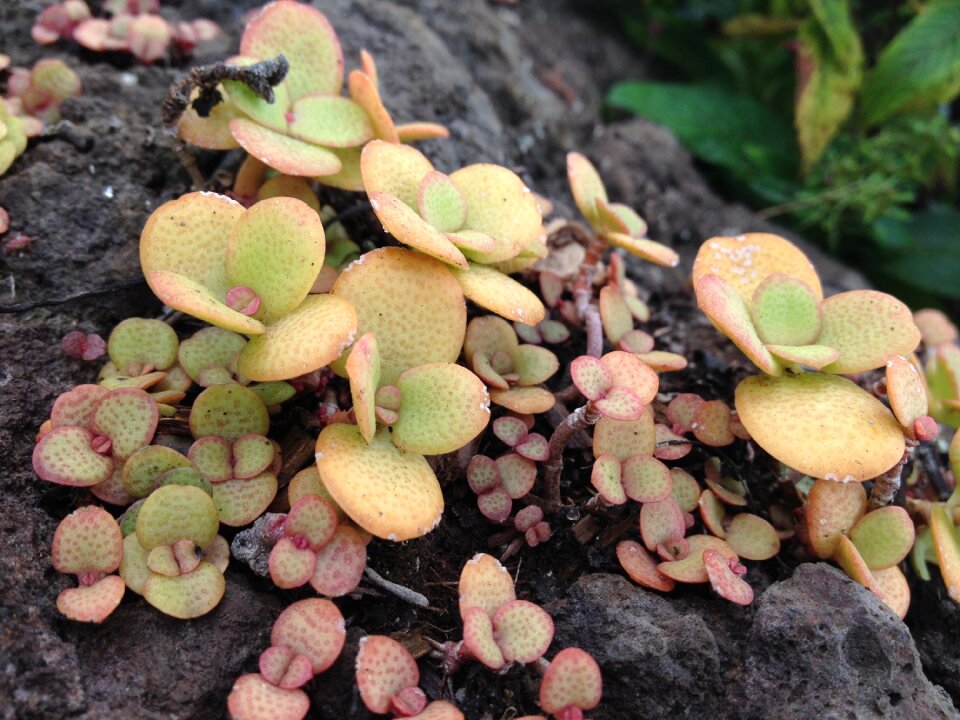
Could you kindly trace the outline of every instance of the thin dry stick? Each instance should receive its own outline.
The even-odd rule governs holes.
[[[543,486],[544,490],[546,509],[551,512],[561,507],[560,480],[563,464],[563,452],[568,442],[574,434],[595,424],[600,419],[601,414],[594,406],[592,401],[588,401],[585,405],[573,411],[563,422],[558,425],[551,436],[549,443],[549,459],[545,465]]]
[[[906,439],[906,448],[902,457],[895,465],[882,475],[875,478],[868,505],[868,510],[873,510],[890,504],[894,499],[901,486],[901,474],[917,443],[908,439]]]
[[[364,574],[371,583],[392,594],[402,600],[413,605],[420,607],[429,607],[429,600],[423,595],[404,586],[392,582],[384,578],[371,568],[367,566],[364,570]]]

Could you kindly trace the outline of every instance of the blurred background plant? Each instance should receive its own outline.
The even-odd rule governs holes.
[[[957,181],[960,140],[956,101],[960,90],[960,0],[904,1],[802,0],[606,0],[623,28],[649,55],[652,81],[626,80],[611,88],[606,98],[611,109],[630,111],[671,129],[696,158],[705,164],[717,189],[760,209],[761,214],[808,236],[865,273],[874,282],[917,306],[926,303],[960,309],[960,214]]]

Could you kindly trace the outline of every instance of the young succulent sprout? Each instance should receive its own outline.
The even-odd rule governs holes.
[[[91,361],[102,357],[107,351],[107,343],[98,334],[89,334],[75,330],[66,334],[61,341],[61,347],[68,356],[75,359],[82,359],[86,361]]]
[[[13,163],[15,159],[25,151],[27,144],[27,136],[24,122],[9,111],[5,102],[0,102],[0,175],[4,174]],[[9,245],[9,240],[5,245],[5,253]]]
[[[510,453],[494,460],[486,456],[478,455],[471,458],[466,471],[469,487],[478,497],[477,501],[480,512],[493,523],[502,524],[508,519],[512,510],[512,501],[523,497],[531,491],[536,480],[536,466],[533,462],[514,453]]]
[[[555,398],[550,391],[538,386],[554,375],[560,367],[556,355],[546,348],[528,344],[520,344],[514,328],[503,319],[495,316],[481,316],[472,319],[467,327],[463,346],[464,354],[471,368],[491,389],[491,401],[515,412],[533,414],[547,411],[555,404]]]
[[[513,322],[515,332],[523,342],[535,345],[547,344],[556,345],[566,342],[570,337],[570,332],[566,325],[556,320],[546,319],[534,325],[530,325],[520,322]]]
[[[449,265],[467,297],[479,305],[509,319],[533,325],[544,319],[546,310],[536,295],[492,266],[512,259],[541,239],[542,219],[536,202],[519,177],[506,168],[488,164],[468,166],[447,176],[437,172],[427,158],[413,148],[374,140],[363,149],[361,164],[364,185],[379,220],[397,240]],[[490,199],[497,196],[496,206]]]
[[[514,519],[514,525],[517,531],[521,533],[528,546],[534,547],[543,542],[547,542],[553,533],[549,524],[543,520],[544,516],[542,509],[535,505],[530,505],[518,512]]]
[[[503,416],[493,422],[493,432],[499,439],[514,450],[518,455],[532,461],[546,461],[549,456],[548,446],[546,438],[541,433],[531,433],[523,420],[514,416]]]
[[[301,687],[315,675],[323,672],[331,666],[341,652],[346,636],[343,616],[332,602],[322,599],[308,599],[295,602],[283,611],[274,624],[271,634],[271,646],[261,655],[259,663],[260,673],[246,674],[237,679],[227,701],[227,708],[232,720],[303,720],[309,709],[309,698]]]
[[[539,700],[541,708],[558,720],[583,720],[583,711],[593,709],[598,705],[602,696],[602,679],[599,667],[594,659],[586,652],[578,648],[566,648],[558,653],[551,662],[542,678],[539,693]]]
[[[31,38],[39,44],[46,45],[51,44],[62,38],[68,41],[72,40],[74,31],[79,24],[92,16],[87,3],[82,0],[64,0],[64,2],[51,5],[43,9],[38,15],[34,25],[31,29]]]
[[[57,609],[69,619],[84,622],[102,623],[116,608],[124,595],[124,581],[112,573],[118,569],[123,556],[123,540],[118,523],[107,511],[93,506],[87,506],[74,511],[59,524],[55,533],[51,553],[52,564],[58,572],[77,575],[80,587],[64,589],[57,598]]]
[[[223,328],[253,336],[237,356],[237,371],[249,379],[264,381],[289,379],[331,363],[351,341],[356,330],[356,315],[349,303],[332,295],[308,295],[324,258],[324,231],[316,212],[297,199],[281,197],[268,199],[246,210],[227,197],[205,193],[192,193],[163,205],[149,219],[140,238],[140,261],[150,287],[168,305]],[[231,308],[232,291],[240,287],[253,289],[260,301],[254,316],[240,311],[251,307],[249,298]]]
[[[408,717],[418,715],[427,705],[426,697],[418,686],[420,676],[416,661],[407,649],[398,642],[386,636],[371,635],[361,639],[356,659],[356,677],[361,699],[368,710],[376,714],[391,713],[398,717]]]
[[[919,333],[905,304],[886,294],[867,290],[849,291],[824,300],[818,276],[806,256],[792,244],[776,235],[758,234],[712,238],[703,244],[694,263],[693,279],[700,308],[767,376],[746,378],[736,389],[736,407],[743,425],[762,447],[787,465],[812,476],[861,481],[883,474],[899,461],[904,451],[903,435],[893,415],[880,403],[837,373],[858,373],[883,366],[891,355],[908,355],[920,341]],[[799,375],[784,374],[785,369],[796,372],[812,369]]]
[[[338,37],[324,15],[313,8],[287,0],[280,0],[265,7],[246,27],[240,44],[240,56],[229,61],[236,65],[248,65],[283,55],[289,68],[272,87],[272,96],[266,99],[238,80],[225,80],[218,89],[223,101],[203,118],[191,107],[179,119],[178,130],[184,140],[209,149],[230,149],[239,145],[256,158],[286,175],[313,177],[325,184],[354,191],[363,190],[360,174],[360,149],[375,137],[394,143],[447,135],[445,128],[431,123],[418,123],[411,126],[395,126],[380,97],[376,67],[369,53],[361,53],[361,69],[352,71],[348,79],[349,98],[339,96],[343,87],[344,60]]]
[[[44,127],[60,121],[60,108],[64,100],[71,97],[76,97],[82,94],[82,86],[79,76],[64,61],[57,59],[46,59],[37,62],[30,71],[24,68],[13,68],[8,83],[9,101],[15,104],[16,114],[20,116],[27,137],[35,137],[41,133]]]

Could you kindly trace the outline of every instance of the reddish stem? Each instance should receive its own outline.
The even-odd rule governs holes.
[[[594,406],[592,401],[588,401],[585,405],[575,410],[562,422],[556,427],[549,441],[549,458],[544,467],[544,476],[543,485],[545,497],[545,509],[549,512],[555,511],[561,506],[560,480],[563,464],[563,452],[567,444],[573,435],[596,423],[602,415]]]

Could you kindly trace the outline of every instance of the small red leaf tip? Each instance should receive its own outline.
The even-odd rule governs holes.
[[[913,431],[918,441],[923,442],[931,442],[939,435],[939,426],[933,418],[927,415],[917,418],[914,422]]]
[[[260,296],[251,288],[246,286],[237,286],[230,289],[226,295],[226,305],[231,309],[248,316],[253,316],[259,311],[261,300]]]
[[[86,334],[81,331],[72,331],[66,334],[61,342],[61,347],[68,356],[75,359],[82,359],[86,361],[91,361],[97,359],[106,353],[107,345],[103,338],[95,334]]]

